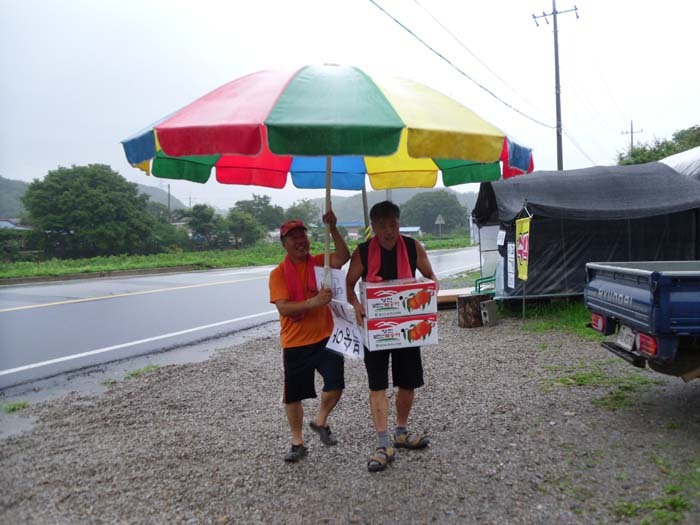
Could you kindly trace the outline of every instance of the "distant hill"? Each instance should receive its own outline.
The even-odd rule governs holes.
[[[166,205],[168,204],[168,192],[162,189],[156,187],[137,184],[139,191],[149,196],[151,201],[160,203]],[[170,204],[171,210],[182,209],[187,207],[183,203],[171,194],[170,197]]]
[[[0,176],[0,217],[5,218],[20,218],[25,212],[20,200],[29,185],[21,181],[6,179]]]
[[[337,217],[339,222],[344,222],[363,221],[363,214],[362,195],[360,191],[357,194],[350,197],[331,196],[333,210]],[[426,192],[441,191],[448,191],[454,193],[461,204],[471,212],[476,201],[477,194],[473,192],[463,193],[457,192],[448,188],[432,188],[428,189],[416,188],[391,189],[391,200],[400,206],[417,194]],[[380,202],[386,199],[386,190],[367,192],[368,209],[378,202]],[[312,200],[322,211],[325,205],[325,198],[312,199]]]
[[[20,218],[25,212],[21,202],[21,198],[27,190],[29,183],[21,181],[9,179],[0,176],[0,218]],[[137,184],[139,192],[148,195],[151,201],[160,203],[166,205],[168,204],[168,195],[167,191],[155,187]],[[179,209],[187,207],[179,200],[171,195],[170,200],[171,210]]]

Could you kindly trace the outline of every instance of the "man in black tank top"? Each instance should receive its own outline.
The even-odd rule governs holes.
[[[421,449],[428,445],[429,439],[421,433],[407,430],[408,420],[413,403],[415,390],[424,384],[420,346],[371,352],[365,347],[365,361],[370,393],[370,407],[377,437],[376,449],[367,462],[368,471],[382,471],[394,458],[394,448]],[[383,201],[372,207],[370,217],[375,237],[379,244],[379,253],[372,253],[370,241],[360,244],[353,254],[346,279],[348,300],[354,308],[358,325],[363,326],[364,310],[354,290],[358,279],[368,280],[368,272],[378,270],[375,274],[383,280],[399,278],[399,269],[404,263],[398,260],[398,246],[402,239],[405,246],[411,275],[415,276],[416,268],[426,278],[437,281],[426,252],[422,245],[410,237],[399,236],[400,209],[391,201]],[[389,404],[386,394],[388,386],[388,370],[390,360],[392,371],[392,385],[398,388],[396,399],[396,424],[393,440],[389,438],[388,425]],[[376,260],[377,254],[380,258],[378,266]],[[375,261],[374,266],[369,261]]]

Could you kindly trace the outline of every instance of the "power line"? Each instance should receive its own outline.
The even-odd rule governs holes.
[[[582,148],[572,135],[565,130],[562,130],[564,135],[567,137],[578,151],[587,158],[592,165],[596,165],[596,163]]]
[[[549,125],[531,117],[500,98],[487,88],[471,77],[419,37],[411,30],[384,9],[373,0],[369,1],[415,38],[454,69],[491,95],[505,105],[525,117],[534,122],[550,129],[554,129],[556,126]],[[416,0],[414,0],[424,11],[469,53],[500,81],[517,94],[517,91],[510,86],[470,50],[438,20]],[[594,166],[596,163],[584,150],[570,132],[562,129],[562,132],[579,152]]]
[[[460,68],[422,39],[410,29],[388,12],[374,0],[368,0],[412,36],[432,52],[463,76],[475,84],[491,96],[512,110],[531,121],[548,128],[554,129],[554,127],[530,116],[504,100],[470,76]]]
[[[470,49],[454,34],[424,6],[417,0],[413,1],[437,24],[480,64],[509,89],[533,108],[545,114],[546,112],[528,100],[499,75],[485,62],[481,59]]]
[[[424,12],[461,46],[467,52],[484,67],[513,92],[520,97],[526,102],[539,111],[542,111],[524,97],[515,89],[511,86],[472,51],[438,19],[426,8],[417,0],[413,0],[417,5],[422,8]],[[577,150],[595,166],[596,163],[582,147],[570,132],[563,130],[562,131]],[[586,98],[586,101],[590,107],[595,111],[595,109]]]
[[[577,101],[580,106],[586,106],[588,114],[588,117],[594,117],[611,132],[617,132],[617,126],[612,124],[612,122],[608,119],[608,115],[603,112],[601,112],[588,96],[587,92],[579,90],[576,81],[568,83],[565,83],[565,86]]]

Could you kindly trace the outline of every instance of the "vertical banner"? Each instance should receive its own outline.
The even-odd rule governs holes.
[[[517,274],[519,279],[525,281],[528,279],[529,239],[531,217],[521,218],[516,220],[516,244]]]
[[[511,242],[507,242],[507,286],[511,289],[515,289],[515,263],[516,265],[515,256],[515,244]]]

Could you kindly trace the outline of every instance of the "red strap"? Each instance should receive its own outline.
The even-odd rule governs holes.
[[[381,245],[375,235],[370,241],[368,248],[368,269],[366,279],[367,282],[379,282],[383,280],[378,274],[381,268]],[[399,235],[396,245],[397,273],[397,278],[401,279],[406,278],[411,278],[413,275],[410,265],[406,245],[403,237]]]
[[[315,262],[311,255],[307,253],[306,266],[306,280],[305,287],[302,283],[297,272],[296,267],[288,254],[284,261],[284,275],[289,295],[290,300],[295,301],[301,301],[305,299],[307,290],[316,293],[318,289],[314,270]],[[303,314],[293,317],[294,321],[303,318]]]

